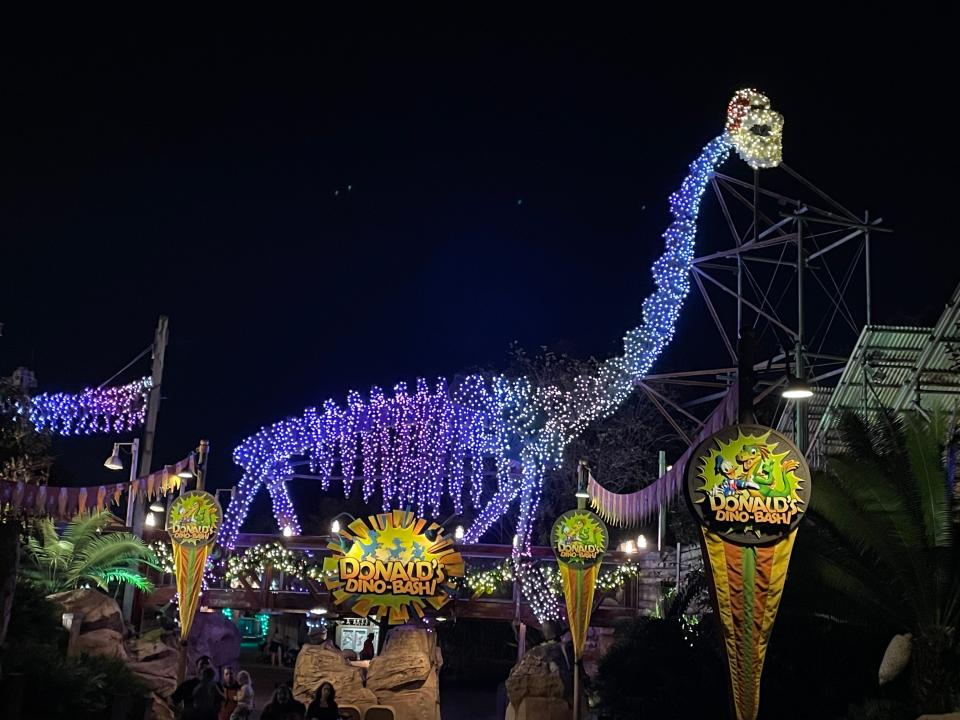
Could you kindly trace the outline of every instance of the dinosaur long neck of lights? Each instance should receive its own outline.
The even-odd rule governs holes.
[[[671,339],[689,286],[700,201],[713,171],[725,161],[733,147],[751,167],[770,167],[779,163],[782,118],[770,109],[769,99],[754,90],[738,91],[729,105],[726,131],[705,146],[678,190],[669,197],[672,222],[663,235],[666,250],[653,265],[655,291],[643,302],[643,324],[625,334],[623,354],[603,362],[595,375],[576,377],[571,389],[533,386],[527,378],[469,376],[452,389],[442,378],[433,385],[420,378],[412,391],[402,382],[388,395],[375,386],[367,399],[352,391],[344,408],[331,401],[264,428],[235,448],[234,460],[244,471],[221,531],[221,542],[231,548],[257,489],[264,484],[270,493],[275,518],[287,534],[299,534],[300,526],[285,484],[299,464],[307,464],[327,490],[337,468],[346,495],[360,479],[365,502],[379,491],[383,509],[410,507],[438,515],[444,495],[459,514],[468,503],[477,514],[464,539],[475,543],[515,502],[519,503],[514,555],[524,592],[542,621],[558,613],[522,561],[529,553],[533,525],[545,472],[560,461],[565,447],[591,423],[610,415],[625,401]],[[496,475],[495,489],[484,491],[484,473]]]

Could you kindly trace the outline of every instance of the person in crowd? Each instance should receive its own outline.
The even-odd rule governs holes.
[[[306,708],[304,704],[298,701],[293,697],[291,689],[285,685],[280,685],[276,689],[270,702],[263,709],[260,716],[260,720],[304,720],[306,713]]]
[[[360,660],[369,660],[373,659],[375,652],[373,641],[375,637],[373,633],[369,633],[363,645],[360,655]]]
[[[189,718],[193,705],[193,692],[200,681],[202,672],[206,667],[210,667],[211,662],[209,656],[204,655],[197,659],[195,666],[196,672],[196,676],[185,680],[178,686],[171,697],[171,701],[174,706],[181,708],[181,717],[185,718]]]
[[[237,693],[240,687],[233,670],[230,666],[224,666],[221,672],[221,687],[224,697],[224,701],[220,708],[218,720],[229,720],[233,712],[237,705]]]
[[[331,683],[327,682],[323,682],[317,689],[314,701],[311,702],[307,710],[306,716],[306,720],[339,720],[340,717],[338,707],[335,701],[335,691]]]
[[[237,704],[230,717],[230,720],[249,720],[252,714],[254,707],[254,692],[250,675],[247,671],[240,671],[236,677],[240,687],[236,692]]]
[[[216,679],[216,673],[212,667],[208,665],[202,669],[199,682],[195,687],[192,694],[192,708],[189,715],[189,720],[217,720],[220,707],[223,701],[223,693]]]
[[[277,666],[282,666],[283,639],[278,628],[275,628],[270,638],[269,649],[272,665]]]

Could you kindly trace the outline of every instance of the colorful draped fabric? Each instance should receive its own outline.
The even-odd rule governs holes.
[[[697,436],[685,452],[661,478],[638,491],[622,494],[606,490],[591,476],[588,483],[588,491],[591,507],[608,523],[622,527],[633,527],[644,523],[656,514],[661,504],[668,504],[680,493],[684,483],[684,470],[692,452],[702,441],[722,428],[735,422],[737,417],[737,386],[734,382],[720,404],[707,419]]]
[[[118,504],[123,493],[130,490],[136,495],[144,493],[148,500],[180,487],[181,480],[177,474],[194,467],[194,459],[192,455],[173,465],[169,465],[145,477],[132,481],[89,487],[63,487],[29,484],[21,480],[15,482],[0,477],[0,506],[9,504],[17,511],[51,516],[55,519],[66,520],[94,508],[99,511],[113,504]]]
[[[181,630],[181,640],[187,640],[199,602],[204,570],[210,546],[206,545],[199,547],[182,545],[178,543],[173,543],[173,557],[178,599]]]
[[[566,606],[568,622],[570,629],[575,657],[578,661],[582,657],[582,653],[591,618],[596,580],[600,564],[584,569],[576,569],[560,562],[559,567]]]
[[[782,595],[790,557],[796,534],[795,529],[778,543],[766,546],[741,546],[728,542],[712,531],[702,528],[702,549],[709,572],[729,669],[732,700],[737,720],[755,720],[758,712],[761,674],[768,644]]]

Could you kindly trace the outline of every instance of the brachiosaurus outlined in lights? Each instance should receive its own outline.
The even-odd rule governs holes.
[[[264,428],[241,443],[234,451],[234,460],[244,470],[221,531],[220,541],[231,548],[260,484],[269,490],[275,517],[286,534],[298,534],[301,530],[285,484],[298,464],[308,464],[327,490],[336,466],[346,495],[360,478],[365,502],[379,490],[383,509],[411,507],[421,515],[428,509],[437,517],[444,495],[458,514],[467,503],[476,513],[463,541],[474,542],[517,501],[519,505],[513,555],[523,591],[541,620],[557,616],[556,605],[543,600],[539,577],[530,576],[529,554],[532,530],[545,471],[559,462],[565,447],[591,423],[610,415],[623,403],[671,339],[689,286],[700,201],[713,172],[727,159],[732,148],[753,168],[774,167],[781,161],[783,118],[771,109],[769,98],[754,90],[738,90],[728,107],[725,131],[704,147],[678,190],[668,199],[673,220],[664,233],[665,250],[652,267],[656,289],[643,302],[643,324],[625,333],[623,354],[602,362],[596,374],[576,377],[570,389],[535,386],[526,378],[468,376],[452,388],[442,378],[432,386],[420,378],[412,392],[401,382],[389,396],[375,386],[367,399],[352,391],[343,409],[332,401]],[[496,474],[496,487],[485,491],[482,482],[485,472]]]

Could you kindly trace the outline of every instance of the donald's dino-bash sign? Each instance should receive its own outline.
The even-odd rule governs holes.
[[[360,615],[375,614],[378,619],[387,616],[390,624],[398,624],[410,620],[409,608],[413,609],[418,617],[423,617],[426,604],[438,610],[447,602],[454,589],[450,580],[464,575],[464,563],[459,553],[455,551],[452,541],[444,537],[442,526],[416,517],[410,512],[396,511],[355,520],[328,544],[334,555],[324,560],[325,584],[331,591],[335,602]]]
[[[787,576],[788,565],[799,522],[805,514],[811,491],[810,473],[805,458],[789,439],[768,427],[743,424],[726,427],[705,440],[693,452],[686,471],[686,495],[690,508],[702,525],[702,548],[728,665],[733,715],[738,720],[755,720],[759,711],[760,681],[767,648]]]

